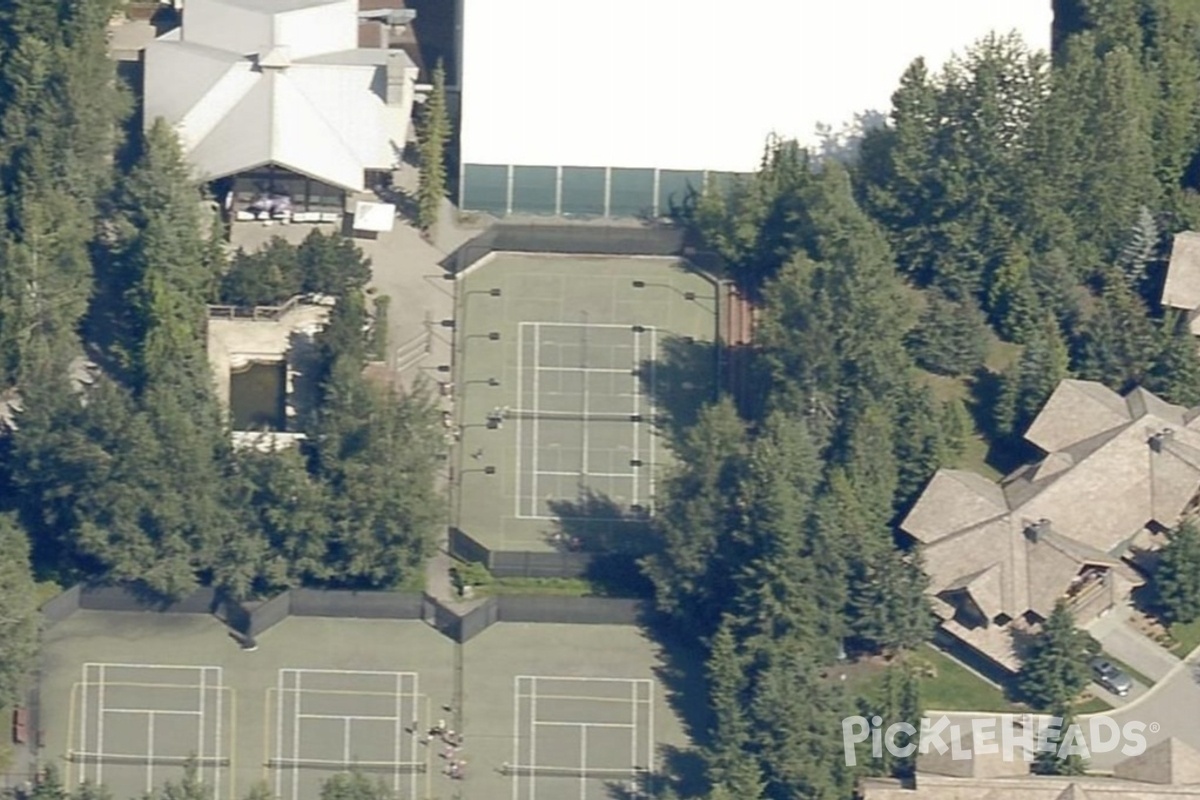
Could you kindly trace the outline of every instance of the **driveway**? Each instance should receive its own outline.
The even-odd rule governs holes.
[[[1134,627],[1129,615],[1129,610],[1119,608],[1092,623],[1087,629],[1101,644],[1105,652],[1157,682],[1169,675],[1180,662],[1178,658]]]

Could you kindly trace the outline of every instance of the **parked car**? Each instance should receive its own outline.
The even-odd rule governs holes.
[[[1129,675],[1104,658],[1096,657],[1090,662],[1093,675],[1096,682],[1109,691],[1120,697],[1126,697],[1133,687],[1133,682]]]

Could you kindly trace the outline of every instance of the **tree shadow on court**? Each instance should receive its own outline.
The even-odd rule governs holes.
[[[660,343],[659,357],[656,361],[646,360],[637,366],[643,392],[651,397],[659,414],[658,423],[672,442],[677,441],[696,421],[702,407],[718,397],[718,377],[719,351],[716,343],[699,341],[692,337],[671,335]]]
[[[585,488],[577,500],[554,500],[548,505],[555,516],[555,531],[548,536],[548,543],[563,552],[575,552],[590,556],[584,575],[600,594],[607,596],[642,598],[650,596],[652,587],[641,571],[637,561],[649,550],[652,534],[649,516],[643,511],[633,511],[604,494]]]

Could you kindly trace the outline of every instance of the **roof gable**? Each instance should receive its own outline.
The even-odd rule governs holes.
[[[1184,309],[1190,311],[1200,306],[1200,232],[1186,231],[1175,234],[1167,270],[1167,275],[1162,294],[1162,302],[1164,306]]]
[[[1008,506],[999,486],[975,473],[962,470],[940,469],[935,474],[901,525],[902,530],[923,542],[929,543],[1007,512]]]
[[[1131,417],[1126,402],[1116,393],[1096,381],[1062,380],[1026,432],[1025,439],[1047,453],[1054,452],[1130,421]]]
[[[1127,758],[1114,766],[1114,775],[1119,778],[1157,784],[1191,785],[1200,783],[1200,753],[1190,746],[1176,738],[1172,737],[1148,747],[1142,754]]]

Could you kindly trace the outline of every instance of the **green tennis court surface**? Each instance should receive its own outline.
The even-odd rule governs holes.
[[[605,257],[495,253],[460,276],[457,320],[456,423],[459,437],[457,526],[491,550],[543,551],[578,545],[587,549],[614,546],[653,511],[656,484],[669,458],[660,430],[680,399],[696,404],[714,392],[717,288],[709,278],[686,269],[677,258]],[[688,368],[686,381],[679,380],[684,365]]]

